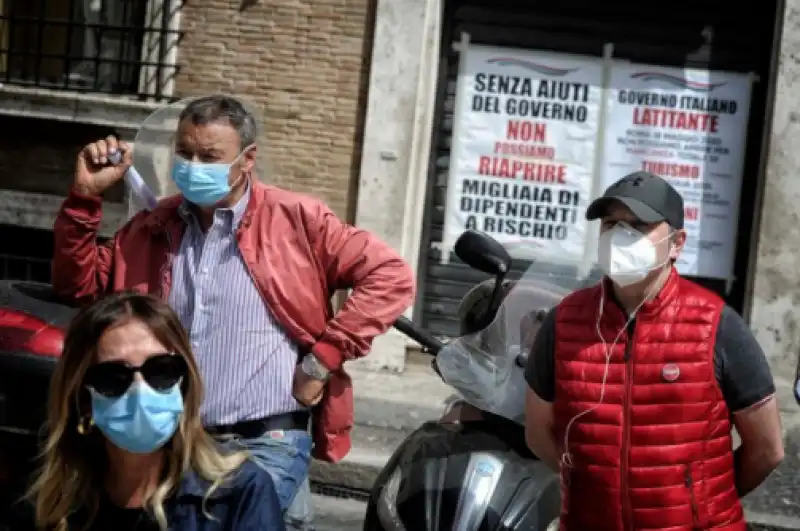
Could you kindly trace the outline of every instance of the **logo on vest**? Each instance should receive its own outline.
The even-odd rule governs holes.
[[[680,374],[680,370],[678,366],[674,364],[666,364],[662,369],[661,373],[664,380],[668,382],[674,382],[679,378]]]

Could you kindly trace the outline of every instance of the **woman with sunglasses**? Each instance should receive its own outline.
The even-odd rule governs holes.
[[[35,506],[35,528],[44,531],[100,530],[129,531],[172,530],[281,531],[285,529],[275,489],[269,474],[250,462],[244,453],[224,453],[203,430],[198,413],[202,398],[202,385],[185,331],[171,308],[154,297],[118,292],[83,309],[72,322],[51,385],[48,414],[49,434],[43,457],[43,467],[30,493]]]

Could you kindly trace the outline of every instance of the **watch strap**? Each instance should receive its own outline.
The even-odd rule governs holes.
[[[303,359],[301,365],[301,369],[310,377],[320,380],[327,380],[331,374],[313,354],[307,354]]]

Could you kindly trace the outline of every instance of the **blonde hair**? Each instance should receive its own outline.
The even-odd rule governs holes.
[[[160,342],[172,352],[185,358],[189,372],[182,384],[184,410],[177,432],[165,447],[166,465],[161,481],[145,498],[145,505],[163,531],[167,530],[167,519],[164,507],[165,500],[175,491],[185,473],[191,470],[211,484],[203,502],[248,458],[244,452],[221,453],[216,443],[204,430],[200,421],[199,410],[203,396],[202,383],[187,335],[178,318],[168,305],[153,297],[131,293],[117,293],[104,298],[80,311],[72,321],[66,336],[62,355],[58,362],[51,382],[47,414],[49,432],[43,452],[43,466],[28,495],[35,505],[36,528],[49,531],[68,531],[68,517],[78,509],[85,508],[88,514],[87,527],[97,515],[106,464],[97,455],[103,455],[103,438],[95,432],[82,436],[77,429],[90,415],[90,403],[83,382],[88,368],[95,362],[97,346],[102,335],[110,329],[134,319],[144,322]]]

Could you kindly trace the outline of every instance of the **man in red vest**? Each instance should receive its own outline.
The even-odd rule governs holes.
[[[598,261],[606,276],[598,284],[571,294],[545,317],[532,349],[526,373],[528,382],[526,439],[532,451],[562,475],[561,531],[709,530],[746,531],[740,498],[761,484],[783,459],[782,433],[773,380],[764,354],[742,318],[715,294],[681,277],[673,266],[686,242],[683,199],[665,180],[646,172],[634,172],[611,186],[587,209],[587,220],[601,219]],[[734,451],[731,432],[734,426],[741,437],[742,445]]]

